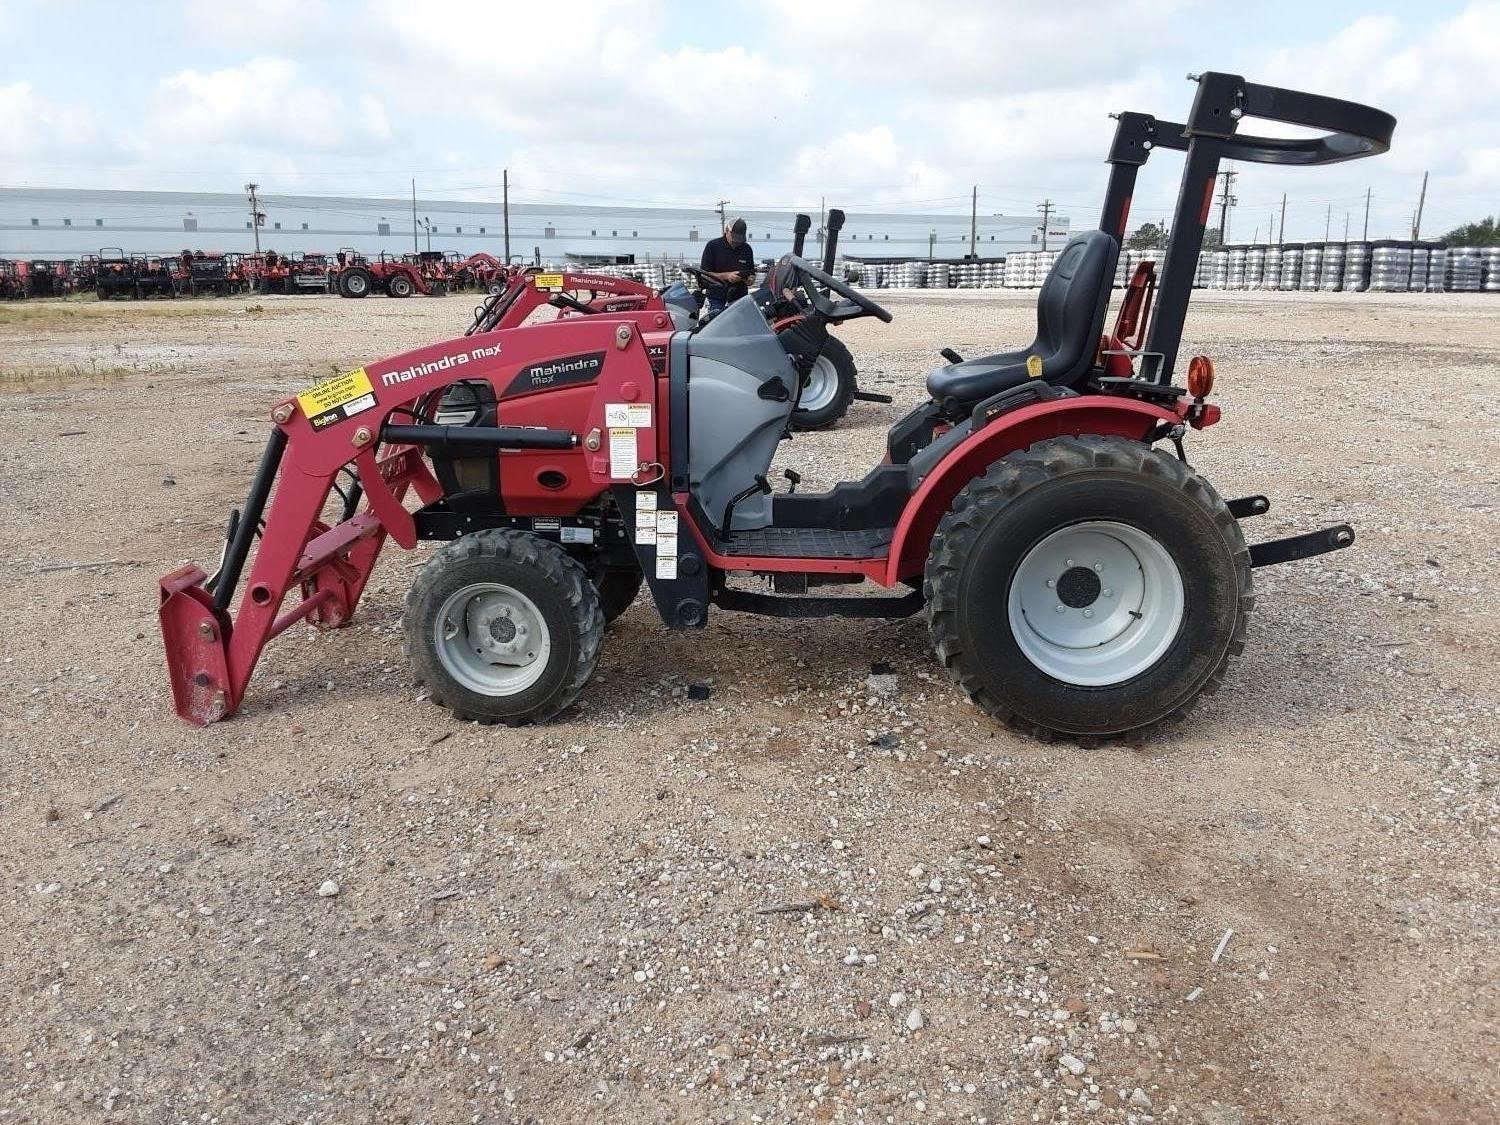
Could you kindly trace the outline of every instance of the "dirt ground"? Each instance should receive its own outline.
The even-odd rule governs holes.
[[[469,301],[305,298],[0,307],[0,566],[0,1121],[210,1122],[947,1121],[1026,1122],[1476,1122],[1500,1116],[1497,832],[1500,303],[1494,297],[1208,293],[1196,296],[1184,352],[1214,355],[1225,422],[1190,440],[1194,460],[1227,496],[1267,493],[1273,511],[1246,524],[1251,540],[1347,519],[1360,534],[1353,550],[1260,572],[1249,644],[1221,691],[1182,723],[1137,744],[1096,749],[1037,744],[996,728],[940,677],[921,622],[776,621],[718,612],[706,633],[670,633],[639,603],[607,634],[598,674],[563,721],[523,731],[459,724],[419,695],[400,650],[401,599],[424,555],[389,548],[352,627],[324,635],[298,626],[268,648],[239,716],[200,731],[173,716],[155,622],[156,576],[188,560],[213,566],[228,509],[241,501],[275,400],[332,372],[462,330]],[[969,353],[1030,340],[1031,293],[882,294],[897,320],[845,327],[869,388],[896,394],[895,406],[857,405],[838,429],[788,442],[780,459],[815,485],[863,472],[944,345]],[[867,678],[878,661],[895,668],[895,689]]]

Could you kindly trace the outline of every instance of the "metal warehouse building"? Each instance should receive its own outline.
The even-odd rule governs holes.
[[[247,252],[255,249],[248,200],[241,194],[27,188],[0,188],[0,258],[69,258],[116,246],[133,253],[174,253],[184,249]],[[417,198],[414,219],[412,199],[266,194],[259,195],[261,248],[286,253],[354,248],[366,254],[424,249],[503,254],[506,238],[500,201],[472,202]],[[510,253],[546,261],[697,261],[704,242],[718,235],[718,213],[710,208],[644,208],[535,204],[510,205]],[[971,251],[970,215],[849,212],[840,247],[848,257],[911,259],[960,258]],[[979,215],[973,249],[986,259],[1040,246],[1042,233],[1036,216]],[[792,212],[743,210],[758,257],[775,257],[790,247],[794,217]],[[1058,247],[1069,233],[1069,220],[1053,215],[1048,233],[1048,246]]]

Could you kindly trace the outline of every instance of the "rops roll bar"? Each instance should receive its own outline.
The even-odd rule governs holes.
[[[1100,225],[1123,247],[1137,172],[1157,147],[1185,152],[1184,169],[1167,247],[1161,266],[1155,317],[1144,349],[1143,376],[1170,384],[1221,160],[1293,166],[1320,166],[1387,152],[1396,124],[1394,116],[1369,106],[1330,97],[1248,82],[1241,76],[1217,71],[1188,76],[1199,86],[1185,125],[1161,120],[1146,113],[1128,112],[1117,115],[1116,135],[1107,161],[1113,166]],[[1257,118],[1324,132],[1314,137],[1281,138],[1237,133],[1244,118]]]

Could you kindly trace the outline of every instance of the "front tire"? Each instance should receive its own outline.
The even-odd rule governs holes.
[[[592,674],[599,655],[604,623],[598,595],[584,567],[555,544],[527,532],[493,529],[468,534],[440,549],[422,569],[408,596],[404,626],[407,650],[418,682],[429,687],[433,703],[449,708],[458,719],[514,725],[547,721],[573,703]]]
[[[406,275],[397,273],[391,276],[387,282],[387,292],[390,297],[397,298],[406,298],[411,296],[414,291],[413,283]]]
[[[982,709],[1009,725],[1043,739],[1060,736],[1090,741],[1136,730],[1185,715],[1201,694],[1218,690],[1231,656],[1241,653],[1253,601],[1249,554],[1237,523],[1211,485],[1184,463],[1137,441],[1091,436],[1048,440],[1003,458],[961,491],[935,534],[923,581],[932,640],[942,665]]]
[[[797,409],[791,415],[791,428],[798,431],[813,431],[829,427],[847,412],[857,386],[857,369],[851,353],[838,337],[828,335],[809,372],[805,375]]]

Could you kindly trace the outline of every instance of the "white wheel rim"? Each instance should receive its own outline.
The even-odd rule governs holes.
[[[361,293],[365,290],[366,286],[364,278],[359,275],[355,275],[346,280],[346,289],[352,293]]]
[[[798,409],[811,412],[822,410],[835,401],[838,392],[839,378],[836,366],[827,356],[819,355],[815,360],[802,391],[798,405]]]
[[[1030,662],[1046,675],[1065,683],[1092,687],[1116,685],[1146,672],[1162,658],[1179,633],[1185,613],[1185,597],[1181,574],[1169,552],[1154,537],[1134,526],[1112,521],[1096,521],[1072,525],[1053,532],[1029,549],[1014,572],[1008,597],[1009,623],[1018,646]]]
[[[535,684],[545,671],[550,659],[550,633],[537,604],[514,588],[496,583],[472,583],[448,596],[434,620],[433,641],[441,665],[458,683],[474,693],[490,697],[503,697],[520,693]]]

